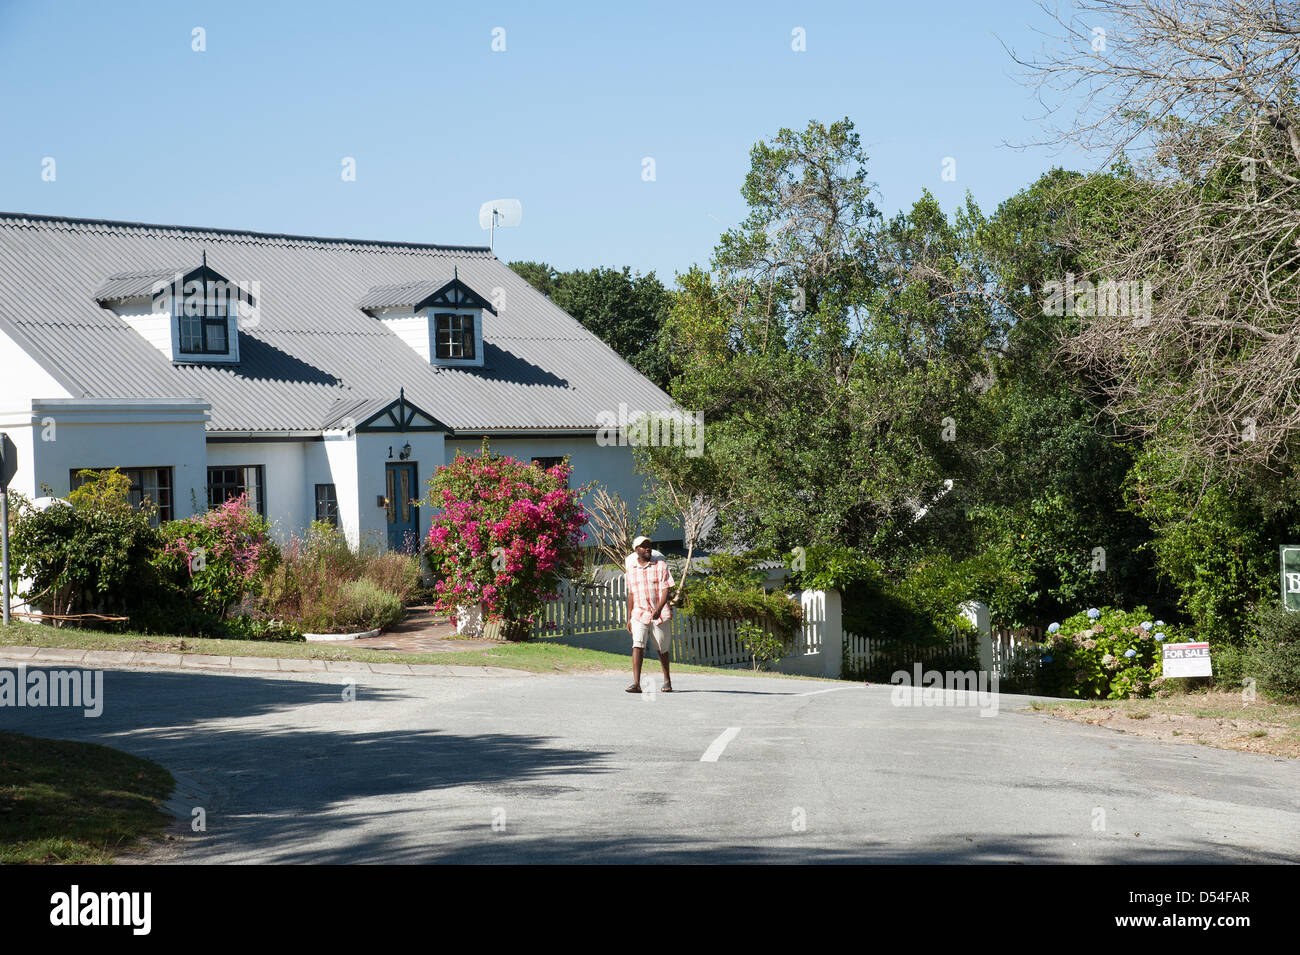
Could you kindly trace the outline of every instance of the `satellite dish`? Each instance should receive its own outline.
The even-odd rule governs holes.
[[[487,201],[481,207],[479,213],[479,222],[481,229],[490,229],[490,249],[494,243],[494,233],[496,227],[514,227],[519,225],[522,217],[522,207],[520,201],[516,199],[500,199]]]

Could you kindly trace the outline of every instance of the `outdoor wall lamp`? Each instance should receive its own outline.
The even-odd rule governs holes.
[[[399,460],[407,460],[411,454],[411,447],[409,443],[406,443],[401,450],[399,454]]]
[[[387,507],[388,503],[388,499],[382,494],[377,496],[377,506],[382,508]]]

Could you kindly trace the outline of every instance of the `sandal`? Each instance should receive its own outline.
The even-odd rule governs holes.
[[[638,684],[634,684],[626,688],[625,692],[630,693],[640,693],[642,692],[641,688]]]

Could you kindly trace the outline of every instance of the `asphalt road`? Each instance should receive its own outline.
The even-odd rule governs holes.
[[[0,727],[32,735],[92,741],[147,757],[171,769],[181,784],[171,806],[184,821],[179,862],[852,862],[1095,863],[1300,862],[1300,761],[1147,740],[1013,709],[1026,699],[1002,696],[996,716],[981,716],[979,706],[892,706],[891,687],[747,677],[677,675],[675,694],[626,695],[627,673],[474,679],[356,675],[355,700],[345,700],[347,674],[208,673],[182,670],[107,670],[103,715],[93,719],[69,709],[0,709]],[[202,808],[207,831],[191,831],[194,807]]]

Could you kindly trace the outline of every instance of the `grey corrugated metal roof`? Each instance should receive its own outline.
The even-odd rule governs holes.
[[[391,404],[391,399],[383,398],[362,398],[360,399],[342,399],[328,410],[320,424],[321,429],[335,429],[345,426],[353,427]]]
[[[411,306],[437,291],[445,285],[447,280],[432,280],[376,286],[368,291],[357,303],[359,309],[368,309],[388,307],[406,307]]]
[[[177,267],[119,273],[108,277],[93,294],[94,300],[102,302],[150,296],[158,281],[169,282],[178,274],[186,274],[190,267],[183,268]]]
[[[668,411],[672,399],[484,248],[339,239],[0,213],[0,325],[75,397],[197,397],[212,403],[210,431],[310,430],[343,416],[339,402],[391,401],[403,387],[410,401],[455,430],[596,428],[598,411],[616,412],[621,401],[633,410]],[[257,326],[241,328],[238,365],[174,364],[95,298],[109,282],[173,272],[168,263],[197,262],[205,252],[208,265],[233,282],[258,282],[261,294]],[[435,368],[356,304],[375,287],[447,282],[454,268],[468,286],[500,303],[499,315],[484,317],[485,368]]]

